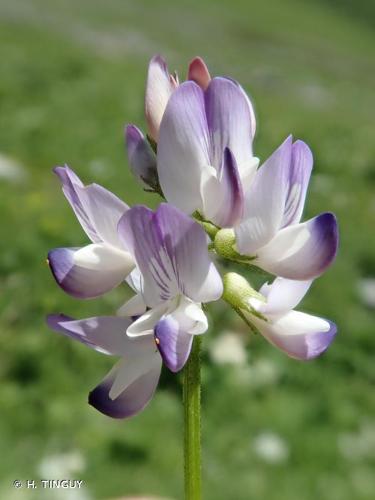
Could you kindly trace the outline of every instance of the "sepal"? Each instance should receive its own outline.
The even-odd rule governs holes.
[[[264,296],[251,287],[248,281],[242,276],[233,272],[229,272],[223,276],[224,292],[222,298],[236,310],[242,310],[253,314],[266,320],[259,312],[255,311],[251,304],[251,300],[255,299],[262,302],[266,302]]]

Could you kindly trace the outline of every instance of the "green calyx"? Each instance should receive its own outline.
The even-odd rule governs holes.
[[[224,258],[232,260],[238,255],[234,248],[235,244],[235,234],[233,229],[220,229],[215,236],[214,243],[214,247],[217,254]]]
[[[209,236],[212,241],[214,241],[215,237],[219,230],[219,228],[211,222],[207,220],[206,221],[198,210],[193,213],[193,217],[202,227]]]
[[[234,261],[238,263],[242,263],[247,264],[254,260],[254,257],[245,256],[238,253],[235,247],[236,243],[236,239],[234,230],[230,228],[225,228],[217,231],[215,235],[214,242],[214,248],[217,254],[226,259]]]
[[[250,300],[254,298],[265,303],[265,298],[260,293],[253,289],[246,279],[242,276],[234,272],[228,272],[223,277],[224,290],[222,298],[232,306],[249,312],[253,312],[253,309],[250,304]]]
[[[222,297],[235,311],[253,331],[257,331],[256,327],[252,324],[251,319],[248,314],[255,316],[263,321],[267,321],[267,318],[265,317],[251,305],[251,299],[255,299],[262,302],[265,302],[265,298],[260,293],[253,289],[246,279],[242,276],[233,272],[229,272],[223,276],[224,291]]]

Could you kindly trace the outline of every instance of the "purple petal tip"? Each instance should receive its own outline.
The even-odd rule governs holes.
[[[103,382],[90,392],[88,398],[88,403],[100,412],[105,415],[115,419],[121,419],[125,418],[129,416],[126,410],[122,406],[120,401],[112,400],[109,397],[109,393],[111,386],[111,384]]]
[[[156,54],[151,58],[150,63],[150,65],[154,63],[155,64],[157,64],[162,67],[165,72],[168,72],[168,69],[166,61],[163,56],[160,55],[160,54]]]
[[[180,371],[185,364],[189,356],[192,344],[193,336],[181,331],[178,322],[170,317],[162,318],[155,327],[154,333],[156,345],[165,364],[171,371],[175,373]]]
[[[305,360],[310,360],[315,358],[324,353],[328,348],[337,334],[337,326],[331,321],[327,320],[330,325],[329,331],[307,335],[306,338],[306,356]]]
[[[324,244],[326,252],[325,253],[325,257],[322,263],[322,271],[326,269],[334,260],[337,254],[338,247],[339,241],[339,235],[337,219],[335,215],[331,212],[327,212],[320,215],[316,218],[315,223],[317,231],[319,231],[322,244]]]

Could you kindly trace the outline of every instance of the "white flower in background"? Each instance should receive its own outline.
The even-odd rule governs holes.
[[[218,364],[227,364],[242,365],[246,364],[247,358],[247,353],[242,339],[240,335],[233,332],[224,332],[213,340],[210,345],[210,353],[212,360]]]
[[[83,455],[79,450],[74,450],[64,453],[58,453],[45,456],[39,464],[38,471],[41,480],[57,480],[68,479],[72,480],[76,479],[81,480],[80,476],[87,466]],[[92,498],[89,492],[88,486],[83,483],[80,488],[69,489],[57,488],[39,489],[39,493],[41,500],[89,500]]]
[[[283,463],[287,461],[289,457],[289,448],[287,442],[280,436],[272,432],[267,431],[260,434],[254,439],[253,443],[253,447],[255,452],[257,456],[265,462],[271,464],[278,464]]]
[[[26,170],[20,163],[13,159],[5,155],[0,153],[0,180],[3,179],[13,183],[17,183],[22,181],[26,178],[27,174]]]
[[[86,466],[85,460],[82,454],[78,450],[74,450],[67,453],[64,453],[48,455],[40,462],[38,469],[39,473],[42,478],[56,478],[68,476],[72,474],[79,473],[85,470]]]
[[[358,283],[357,287],[359,295],[362,301],[367,307],[371,308],[375,308],[375,278],[362,278]]]
[[[357,462],[371,460],[375,459],[375,421],[365,420],[367,421],[362,422],[357,432],[350,432],[344,433],[338,436],[338,446],[341,453],[348,461]]]

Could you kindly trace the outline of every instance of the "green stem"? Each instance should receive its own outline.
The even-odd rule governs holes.
[[[185,366],[183,376],[183,393],[184,415],[184,463],[185,485],[185,500],[201,500],[201,408],[200,404],[201,388],[200,359],[201,338],[199,335],[194,338],[193,345],[189,359]]]

